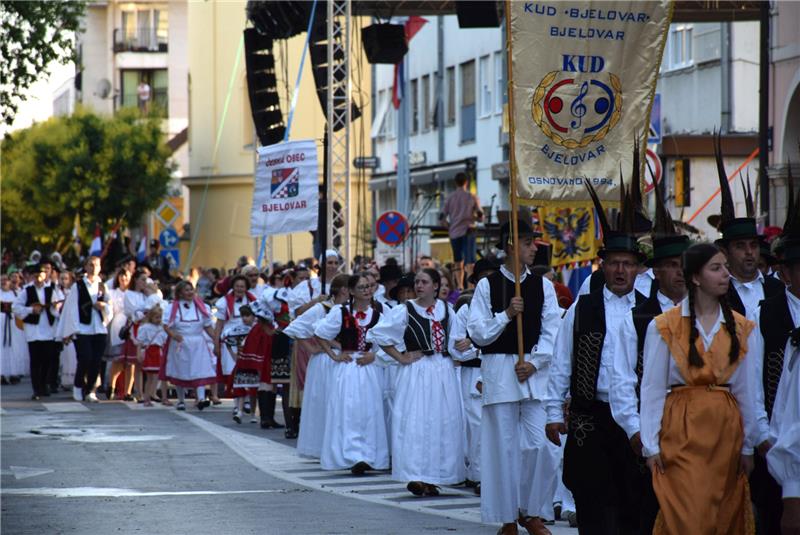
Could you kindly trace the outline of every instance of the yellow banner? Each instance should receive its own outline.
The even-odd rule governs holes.
[[[640,136],[640,146],[645,149],[652,101],[672,10],[671,1],[566,1],[554,2],[509,1],[506,6],[510,11],[509,51],[511,55],[509,78],[513,109],[511,126],[519,197],[525,204],[566,206],[591,205],[583,180],[590,180],[601,200],[618,203],[620,164],[627,183],[632,175],[633,143],[635,134]]]
[[[552,249],[551,266],[556,267],[575,267],[580,264],[590,262],[596,257],[599,245],[599,237],[592,208],[580,207],[574,208],[562,207],[540,206],[538,209],[544,240],[550,243]]]

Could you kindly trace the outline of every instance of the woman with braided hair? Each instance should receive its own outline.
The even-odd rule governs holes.
[[[659,535],[692,533],[701,535],[721,533],[752,534],[754,529],[747,478],[753,462],[755,382],[753,378],[756,355],[748,354],[754,324],[730,308],[726,295],[731,281],[725,255],[713,244],[697,244],[686,250],[683,257],[683,268],[689,296],[680,305],[656,317],[648,327],[644,350],[644,367],[641,391],[641,431],[644,455],[653,474],[653,486],[661,508],[652,533]]]

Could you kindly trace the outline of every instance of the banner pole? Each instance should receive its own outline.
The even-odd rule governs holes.
[[[507,93],[507,105],[509,125],[509,183],[511,212],[510,216],[511,222],[513,253],[514,251],[513,264],[515,297],[521,297],[521,284],[520,280],[521,272],[518,244],[518,210],[517,173],[515,151],[515,130],[514,126],[512,53],[511,36],[511,0],[506,0],[505,5],[506,31]],[[516,314],[518,363],[522,364],[524,360],[523,321],[522,314]]]

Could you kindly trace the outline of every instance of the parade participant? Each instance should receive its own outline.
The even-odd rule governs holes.
[[[470,305],[473,295],[471,290],[461,294],[455,306],[456,316],[449,339],[448,350],[452,358],[460,362],[460,371],[461,393],[465,426],[466,486],[474,488],[476,494],[480,495],[480,450],[482,397],[478,384],[482,382],[480,352],[472,343],[467,333]],[[499,270],[498,262],[485,258],[476,261],[468,282],[474,286],[478,281]]]
[[[69,392],[74,386],[75,374],[77,366],[77,357],[74,343],[66,344],[59,340],[57,343],[62,348],[60,352],[61,380],[62,389]],[[68,295],[74,285],[75,277],[71,271],[63,270],[59,276],[59,283],[58,288],[65,297]]]
[[[439,298],[452,305],[454,305],[460,294],[460,290],[456,288],[452,273],[446,268],[441,267],[437,270],[440,275],[442,281],[440,291]]]
[[[234,400],[235,406],[233,419],[237,424],[241,424],[241,416],[246,399],[255,400],[258,388],[262,382],[268,383],[272,380],[263,370],[270,370],[270,362],[272,339],[274,332],[274,316],[270,308],[258,302],[254,302],[250,305],[244,305],[240,310],[243,326],[249,327],[249,332],[244,339],[241,344],[237,344],[236,363],[233,373],[232,382],[234,390]],[[251,424],[257,421],[253,416]]]
[[[454,179],[456,188],[445,200],[442,211],[439,215],[439,223],[447,228],[455,262],[454,273],[456,284],[452,289],[457,290],[464,288],[465,278],[472,272],[472,266],[475,262],[476,248],[475,225],[476,221],[482,221],[484,215],[478,197],[469,191],[469,176],[463,172],[458,172]]]
[[[791,351],[784,360],[784,365],[775,401],[774,410],[770,424],[769,442],[773,445],[767,454],[767,460],[770,473],[782,489],[782,514],[779,532],[785,535],[800,535],[800,360],[797,349],[800,344],[800,336],[795,329],[792,334]]]
[[[656,214],[653,232],[653,256],[645,263],[652,268],[658,283],[657,293],[632,309],[631,313],[624,318],[614,355],[609,393],[609,402],[613,418],[625,432],[638,461],[639,469],[634,475],[639,491],[631,497],[639,503],[630,507],[639,514],[639,533],[651,533],[658,509],[658,503],[652,487],[652,476],[642,456],[639,411],[640,390],[642,377],[642,361],[646,330],[652,319],[679,304],[686,296],[687,292],[682,269],[681,256],[690,245],[688,237],[678,234],[661,195],[660,188],[656,188]],[[638,173],[634,172],[634,180],[638,180]]]
[[[15,350],[14,344],[15,330],[18,330],[15,324],[12,308],[17,296],[15,292],[11,289],[11,283],[8,275],[0,275],[0,311],[2,314],[2,353],[0,356],[0,372],[2,375],[2,384],[15,384],[19,382],[18,377],[23,374],[21,368],[16,361],[18,354]]]
[[[772,297],[784,292],[785,285],[772,277],[764,277],[758,268],[760,249],[752,195],[746,194],[747,217],[736,219],[734,203],[722,158],[719,135],[716,135],[714,145],[716,162],[720,187],[721,210],[720,229],[723,237],[716,242],[726,255],[731,277],[731,282],[728,295],[728,301],[733,309],[740,314],[747,317],[754,317],[757,306],[765,297]]]
[[[279,270],[275,269],[270,278],[275,282],[263,291],[259,301],[273,312],[277,329],[273,337],[269,373],[264,374],[270,381],[262,381],[259,385],[257,396],[262,429],[277,428],[285,428],[283,424],[278,423],[274,418],[277,393],[276,389],[279,384],[283,389],[282,402],[285,422],[289,417],[289,408],[288,389],[290,376],[289,369],[291,350],[291,339],[280,331],[291,322],[288,302],[290,289],[283,286],[278,278]]]
[[[249,292],[250,287],[248,278],[240,274],[231,278],[230,284],[231,288],[226,295],[218,299],[215,305],[216,322],[214,326],[214,352],[217,357],[217,371],[218,381],[211,386],[211,401],[215,404],[220,404],[218,393],[220,384],[224,390],[225,385],[231,374],[235,364],[235,354],[230,351],[227,345],[222,343],[221,334],[226,327],[235,328],[242,324],[241,316],[239,311],[241,307],[256,301],[256,296]],[[246,412],[250,413],[250,405],[248,401]],[[234,406],[238,405],[235,400]]]
[[[368,338],[401,365],[397,373],[391,432],[392,456],[392,478],[401,481],[408,481],[407,489],[414,495],[434,496],[439,494],[438,485],[453,485],[464,481],[463,423],[458,380],[453,362],[448,353],[448,334],[452,329],[455,314],[449,304],[438,298],[442,282],[439,271],[424,269],[417,272],[415,279],[416,298],[383,314],[378,324],[370,330]]]
[[[113,399],[118,377],[123,374],[123,396],[126,401],[133,401],[132,389],[137,378],[136,391],[139,397],[142,398],[141,379],[141,371],[140,364],[137,360],[137,348],[133,340],[132,323],[125,314],[125,295],[130,283],[131,276],[126,269],[119,269],[112,280],[113,286],[108,290],[109,300],[114,314],[109,326],[109,347],[107,353],[112,360],[109,376],[107,395],[108,399]]]
[[[315,304],[325,301],[329,298],[330,286],[332,279],[338,274],[341,263],[341,259],[337,251],[328,248],[325,252],[324,264],[325,266],[325,288],[322,292],[322,281],[320,277],[311,278],[307,276],[295,286],[290,294],[289,306],[293,317],[297,317]],[[307,266],[304,271],[308,273]],[[302,264],[297,267],[306,266]]]
[[[414,273],[409,273],[403,275],[395,286],[388,293],[389,298],[398,304],[402,304],[411,299],[415,299],[414,282]]]
[[[142,373],[146,374],[146,384],[143,399],[144,406],[151,406],[158,382],[158,373],[161,368],[163,360],[163,348],[167,340],[167,335],[163,325],[163,312],[160,306],[156,305],[147,312],[140,325],[134,340],[139,350],[138,355]],[[163,388],[161,401],[165,405],[171,405],[167,397],[166,388]]]
[[[377,324],[381,314],[381,306],[372,300],[373,290],[366,273],[351,275],[347,282],[350,295],[348,303],[335,306],[315,329],[315,335],[324,351],[336,363],[329,387],[329,401],[326,413],[326,425],[320,461],[324,470],[341,470],[349,468],[354,475],[360,475],[369,470],[386,470],[389,466],[388,440],[382,402],[383,390],[382,370],[375,362],[375,354],[366,338],[368,331]],[[341,351],[334,350],[329,343],[336,339],[341,345]]]
[[[143,319],[146,312],[162,302],[162,297],[155,284],[148,276],[146,268],[141,268],[134,271],[124,293],[124,312],[128,334],[122,349],[122,354],[126,362],[136,361],[136,347],[132,341],[135,337],[138,326]],[[141,372],[137,362],[134,368],[134,386],[141,394]]]
[[[552,500],[555,487],[556,460],[545,443],[544,432],[545,413],[543,404],[554,340],[560,315],[554,290],[550,282],[529,272],[527,266],[532,263],[536,252],[535,238],[540,236],[525,220],[518,221],[518,242],[512,242],[511,227],[507,221],[501,228],[501,237],[497,248],[506,252],[505,264],[496,272],[478,282],[471,304],[467,326],[469,337],[481,352],[481,366],[483,405],[481,420],[481,517],[484,522],[502,522],[501,534],[517,533],[517,522],[532,534],[548,534],[541,518],[552,518]],[[518,363],[517,318],[522,314],[524,362]],[[521,297],[515,297],[514,261],[519,261]]]
[[[388,262],[379,268],[379,283],[382,288],[382,292],[376,292],[375,299],[389,308],[396,306],[397,302],[390,297],[390,293],[402,277],[403,273],[401,269],[396,262],[390,263]]]
[[[654,534],[701,533],[753,533],[753,522],[746,477],[752,467],[755,391],[753,365],[757,357],[749,352],[754,324],[732,310],[726,299],[730,279],[724,254],[713,244],[696,244],[683,254],[683,270],[689,296],[682,304],[659,316],[648,326],[644,350],[644,367],[641,391],[641,434],[644,454],[653,473],[653,485],[660,507],[654,530]]]
[[[242,268],[241,273],[244,277],[246,277],[249,284],[249,292],[257,298],[259,297],[266,287],[264,282],[261,277],[258,267],[252,265],[248,265]]]
[[[56,311],[60,311],[64,301],[64,295],[58,287],[58,278],[59,272],[51,259],[46,256],[41,256],[40,263],[45,272],[46,276],[44,286],[53,288],[56,297],[53,300],[53,306]],[[56,346],[56,351],[51,353],[49,362],[46,365],[46,376],[45,380],[50,393],[55,393],[59,391],[60,350],[63,345],[61,340],[54,337],[53,341]]]
[[[169,337],[165,357],[165,364],[160,379],[167,380],[176,386],[179,401],[176,406],[177,410],[185,410],[185,388],[196,388],[196,407],[201,411],[210,404],[205,398],[205,386],[216,381],[216,359],[203,336],[204,332],[213,339],[214,334],[211,316],[207,306],[196,296],[192,284],[187,281],[179,281],[174,288],[174,298],[164,327]]]
[[[303,417],[300,422],[297,450],[301,455],[317,458],[321,456],[322,446],[326,425],[326,412],[328,403],[330,383],[335,364],[321,348],[314,337],[314,329],[325,317],[332,307],[347,302],[349,297],[349,291],[347,287],[349,276],[344,274],[338,274],[330,282],[331,300],[316,303],[291,322],[282,332],[304,347],[305,351],[312,355],[306,371],[303,404]],[[341,349],[340,344],[334,340],[328,343],[336,349]]]
[[[622,203],[616,231],[611,229],[604,210],[591,184],[586,183],[603,231],[603,247],[600,251],[605,282],[602,288],[581,296],[567,311],[559,331],[547,391],[547,438],[556,445],[561,445],[560,435],[567,434],[563,464],[563,482],[573,495],[577,509],[578,528],[581,534],[631,533],[638,525],[638,512],[630,509],[636,460],[624,430],[613,420],[609,403],[609,394],[614,353],[622,323],[636,303],[645,299],[634,290],[634,280],[644,257],[633,234],[634,216],[633,204],[622,182],[620,188]],[[566,425],[564,405],[569,391],[571,396],[568,426]]]
[[[255,378],[255,385],[252,384],[253,375],[251,371],[242,371],[238,384],[243,384],[247,386],[237,387],[236,366],[234,366],[230,379],[230,385],[233,396],[233,419],[237,424],[241,424],[242,413],[252,414],[251,423],[256,423],[255,412],[255,406],[261,367],[255,368],[259,373]],[[252,303],[243,305],[239,309],[240,321],[235,323],[227,323],[219,336],[221,342],[238,363],[238,356],[246,338],[256,323],[256,318],[251,307]],[[263,362],[263,355],[258,362]]]
[[[17,383],[22,376],[29,375],[30,369],[30,363],[29,352],[24,327],[25,323],[17,316],[13,312],[13,302],[12,304],[12,318],[13,318],[11,339],[14,357],[12,362],[16,365],[11,368],[19,373],[11,378],[16,377]],[[22,273],[11,267],[8,276],[10,293],[13,293],[15,299],[19,296],[20,292],[24,292],[23,285],[23,278]]]
[[[100,275],[100,258],[96,256],[89,256],[84,264],[85,276],[78,280],[63,306],[61,319],[58,325],[58,335],[67,344],[74,340],[78,360],[73,395],[76,400],[98,401],[95,391],[101,360],[105,350],[107,335],[107,326],[113,316],[113,310],[108,300],[108,294]]]
[[[788,283],[784,291],[762,301],[753,318],[756,322],[752,350],[756,358],[756,374],[758,385],[755,409],[756,413],[757,431],[754,442],[757,446],[757,452],[754,458],[754,469],[750,479],[750,488],[755,509],[759,535],[780,535],[780,525],[782,513],[781,488],[777,481],[770,475],[767,465],[767,456],[772,444],[770,440],[770,422],[775,411],[780,409],[776,403],[778,387],[785,369],[784,362],[795,352],[790,337],[800,323],[800,211],[796,209],[800,204],[792,202],[789,208],[783,234],[781,270],[781,278]]]

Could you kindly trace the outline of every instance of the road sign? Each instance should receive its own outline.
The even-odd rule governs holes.
[[[171,226],[179,216],[179,212],[175,206],[167,200],[164,200],[155,212],[157,219],[166,227]]]
[[[645,181],[644,193],[649,193],[654,189],[655,185],[661,181],[663,172],[661,160],[659,156],[652,150],[648,148],[646,151],[646,158]]]
[[[371,157],[356,157],[353,161],[353,166],[358,169],[375,169],[380,167],[380,158],[373,156]]]
[[[178,249],[164,249],[159,252],[162,257],[167,259],[170,269],[177,269],[180,265],[180,255]]]
[[[661,134],[662,130],[661,117],[661,98],[660,93],[656,93],[654,96],[653,104],[651,109],[650,124],[648,135],[648,143],[657,144],[661,143],[662,138]]]
[[[162,247],[168,249],[175,248],[179,240],[177,232],[172,227],[168,227],[163,230],[159,235],[159,241]]]
[[[379,240],[388,245],[397,245],[403,242],[408,232],[409,228],[408,221],[404,215],[395,211],[389,211],[382,214],[376,222],[376,234]]]

